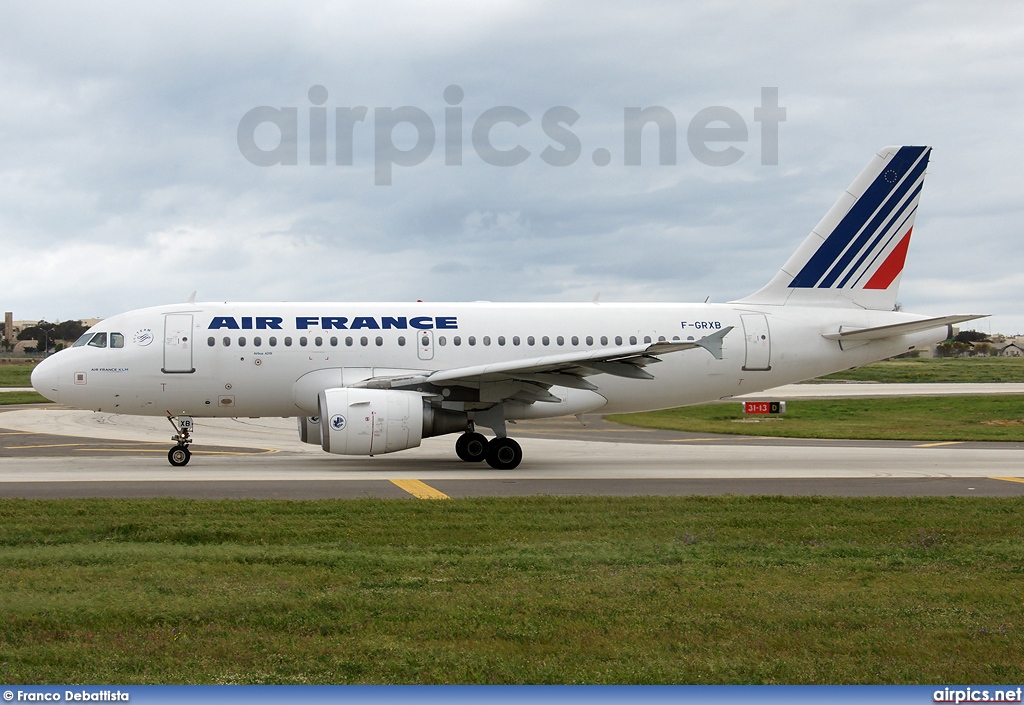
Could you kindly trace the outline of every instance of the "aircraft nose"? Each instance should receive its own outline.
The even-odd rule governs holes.
[[[52,358],[47,358],[40,362],[33,370],[31,374],[31,383],[34,389],[41,395],[54,402],[59,402],[59,366],[56,360]]]

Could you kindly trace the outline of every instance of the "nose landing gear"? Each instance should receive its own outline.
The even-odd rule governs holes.
[[[172,466],[179,467],[187,465],[191,456],[188,446],[192,441],[190,433],[193,428],[193,421],[191,417],[183,415],[175,416],[168,411],[167,418],[176,431],[175,435],[171,437],[171,441],[176,441],[176,445],[168,451],[168,461]]]

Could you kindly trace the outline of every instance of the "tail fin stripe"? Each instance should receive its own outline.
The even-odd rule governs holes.
[[[817,286],[824,288],[830,288],[840,276],[847,266],[863,249],[866,244],[878,230],[883,222],[887,219],[900,204],[907,192],[917,184],[922,184],[927,160],[923,159],[918,161],[911,171],[905,175],[898,185],[886,184],[891,190],[878,210],[864,223],[852,245],[845,250],[838,258],[830,270]],[[888,169],[877,177],[884,182]]]
[[[889,286],[902,271],[904,266],[912,230],[912,228],[905,234],[900,242],[865,285],[864,289],[887,289]]]
[[[888,222],[878,230],[877,234],[868,245],[861,250],[860,256],[854,265],[849,269],[839,285],[844,288],[851,278],[858,274],[862,276],[865,270],[861,268],[865,261],[874,253],[876,260],[879,253],[885,250],[895,234],[903,231],[903,225],[908,218],[912,217],[917,207],[917,200],[923,186],[922,180],[913,192],[891,216]],[[887,242],[882,248],[878,248],[878,244],[885,238]],[[905,211],[913,205],[908,213]]]
[[[914,217],[917,209],[916,205],[899,224],[898,226],[890,231],[886,240],[881,246],[872,251],[873,256],[870,261],[860,272],[853,286],[857,286],[874,270],[876,262],[890,251],[889,249],[895,239],[907,230],[912,229]]]
[[[890,161],[886,169],[876,177],[839,224],[833,230],[789,285],[792,288],[812,288],[817,286],[830,267],[840,256],[861,229],[862,225],[878,210],[893,192],[892,177],[907,173],[916,164],[922,161],[926,164],[927,160],[920,157],[927,154],[928,147],[901,147]],[[915,173],[911,183],[915,182],[919,174]]]

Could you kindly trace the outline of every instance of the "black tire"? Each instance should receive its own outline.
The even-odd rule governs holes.
[[[521,447],[517,442],[510,438],[495,438],[488,443],[486,457],[487,462],[492,468],[500,470],[510,470],[516,468],[520,463],[523,456]]]
[[[189,449],[185,446],[176,446],[168,451],[168,459],[171,465],[177,467],[181,467],[187,465],[191,456]]]
[[[456,442],[455,450],[459,458],[467,462],[478,462],[483,461],[486,457],[488,444],[487,440],[482,434],[476,433],[463,433]]]

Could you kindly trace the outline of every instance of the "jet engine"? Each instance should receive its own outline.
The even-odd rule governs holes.
[[[468,419],[465,413],[432,407],[419,393],[401,391],[348,388],[333,388],[321,391],[318,396],[321,445],[326,452],[348,455],[374,455],[402,450],[419,446],[422,438],[463,431],[467,428]],[[312,440],[316,433],[307,421],[306,437]],[[302,434],[302,420],[300,420],[300,438]]]
[[[322,445],[321,432],[320,417],[316,416],[298,417],[298,423],[299,437],[301,442],[315,445]]]

